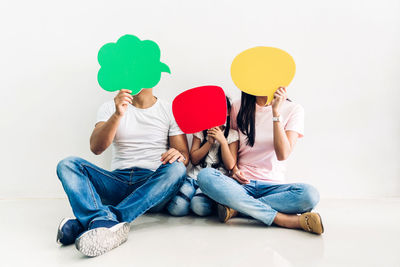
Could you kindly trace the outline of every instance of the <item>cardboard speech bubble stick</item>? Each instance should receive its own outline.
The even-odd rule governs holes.
[[[122,89],[128,89],[132,91],[132,96],[138,93],[144,88],[152,88],[160,82],[162,72],[170,73],[169,67],[160,61],[160,51],[159,47],[155,42],[148,40],[141,40],[137,37],[133,35],[124,35],[118,39],[117,43],[108,43],[102,46],[98,53],[98,61],[101,67],[98,72],[97,80],[100,86],[107,91],[114,91]]]
[[[182,131],[187,134],[191,134],[214,127],[222,125],[226,122],[227,116],[226,96],[222,88],[217,86],[202,86],[187,90],[175,97],[172,104],[172,109],[175,120]]]
[[[231,67],[231,77],[236,86],[242,91],[249,94],[257,96],[268,96],[267,105],[272,101],[275,91],[281,86],[288,86],[294,77],[296,67],[293,58],[286,52],[280,49],[272,47],[254,47],[242,52],[234,58]]]

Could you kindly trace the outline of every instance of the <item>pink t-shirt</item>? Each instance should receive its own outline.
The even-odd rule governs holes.
[[[272,106],[263,107],[256,104],[255,127],[256,131],[255,136],[255,142],[253,147],[247,145],[247,136],[242,133],[237,127],[236,119],[240,108],[240,100],[233,103],[231,110],[231,127],[238,130],[239,134],[238,167],[249,180],[261,180],[282,183],[285,179],[285,161],[278,161],[275,152],[273,142],[273,135]],[[299,137],[303,137],[304,131],[304,109],[298,104],[288,101],[282,103],[280,114],[282,118],[285,131],[294,131],[299,133]]]

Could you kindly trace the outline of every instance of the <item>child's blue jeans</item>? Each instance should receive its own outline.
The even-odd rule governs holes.
[[[203,194],[198,185],[196,180],[188,176],[187,176],[183,184],[177,193],[167,205],[167,209],[170,214],[176,216],[184,216],[189,214],[191,209],[194,213],[199,216],[207,216],[212,214],[215,204],[210,198]]]

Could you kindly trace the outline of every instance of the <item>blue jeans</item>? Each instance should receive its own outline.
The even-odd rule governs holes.
[[[183,184],[177,193],[167,205],[167,209],[170,214],[176,216],[184,216],[189,214],[191,209],[194,213],[199,216],[207,216],[212,214],[213,208],[215,204],[212,200],[202,193],[201,189],[199,188],[196,180],[188,176],[187,176]]]
[[[169,164],[162,165],[155,171],[136,167],[127,169],[108,171],[98,167],[83,159],[76,157],[69,157],[59,162],[57,168],[57,174],[67,195],[74,214],[84,227],[88,228],[90,223],[95,220],[110,220],[118,222],[130,222],[151,208],[167,201],[173,197],[179,189],[186,175],[186,168],[184,164],[176,162]]]
[[[249,184],[242,185],[232,178],[224,175],[220,172],[211,168],[204,168],[198,175],[198,184],[202,191],[212,199],[221,204],[237,210],[239,212],[252,217],[268,225],[272,224],[277,213],[278,212],[289,214],[294,214],[303,213],[312,210],[319,201],[319,193],[313,186],[301,183],[283,184],[279,184],[257,180],[251,180]]]

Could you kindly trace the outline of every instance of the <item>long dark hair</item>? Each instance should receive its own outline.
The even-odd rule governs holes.
[[[244,92],[242,92],[241,97],[241,103],[239,111],[236,119],[238,128],[247,138],[246,144],[253,147],[255,142],[255,120],[256,100],[256,96],[251,95]],[[290,98],[286,100],[291,102]]]
[[[244,92],[242,92],[241,97],[241,103],[239,111],[236,119],[238,128],[247,138],[246,144],[253,147],[255,140],[255,120],[256,96],[251,95]]]
[[[228,114],[226,122],[226,125],[224,130],[224,134],[225,138],[227,138],[229,134],[230,128],[230,115],[231,103],[229,98],[227,97],[226,96],[227,110]],[[218,163],[214,163],[211,167],[217,169],[221,166],[223,166],[221,147],[220,145],[218,152],[218,159],[219,159]],[[199,163],[202,168],[208,167],[206,165],[206,164],[205,160],[208,154],[208,152],[202,159]],[[201,146],[203,146],[207,141],[206,136],[207,138],[207,130],[203,130],[203,142],[202,140]]]

